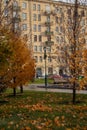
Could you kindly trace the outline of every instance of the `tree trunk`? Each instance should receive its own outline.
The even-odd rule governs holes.
[[[14,86],[13,91],[13,95],[16,96],[16,88]],[[16,81],[15,82],[16,78],[17,77],[13,77],[13,79],[14,85]]]
[[[13,88],[13,96],[16,96],[16,88]]]
[[[74,105],[76,102],[76,83],[74,81],[73,86],[73,100],[72,101]]]
[[[20,93],[23,93],[23,85],[20,85]]]
[[[73,31],[73,35],[74,43],[73,50],[73,54],[76,54],[77,42],[77,33],[76,28],[77,30],[78,16],[78,0],[75,0],[74,14],[73,17],[74,24]],[[76,83],[74,80],[73,87],[73,99],[72,100],[74,101],[72,101],[74,105],[76,101]],[[74,66],[73,74],[75,78],[76,81],[76,55],[75,55],[73,60]]]

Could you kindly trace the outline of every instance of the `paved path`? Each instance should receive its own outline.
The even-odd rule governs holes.
[[[43,86],[41,85],[32,85],[34,84],[26,86],[24,88],[25,90],[29,90],[33,91],[31,90],[35,91],[39,91],[52,92],[61,92],[68,93],[72,93],[72,89],[67,89],[53,88],[46,88],[48,89],[41,87],[40,89],[40,86]],[[77,90],[76,93],[85,94],[87,94],[87,90]],[[38,86],[39,86],[39,87],[38,87]]]

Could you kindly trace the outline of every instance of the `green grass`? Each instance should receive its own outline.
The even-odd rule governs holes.
[[[30,83],[36,84],[40,84],[45,83],[45,79],[44,78],[42,79],[37,78],[34,80],[35,81]],[[53,80],[51,79],[47,79],[48,84],[49,83],[53,83]]]
[[[76,105],[72,105],[71,101],[72,99],[72,94],[62,93],[40,92],[26,91],[25,90],[23,94],[17,94],[16,98],[11,95],[11,91],[7,91],[1,99],[0,97],[0,130],[75,130],[73,129],[80,130],[87,130],[87,95],[79,94],[76,97],[77,101]]]

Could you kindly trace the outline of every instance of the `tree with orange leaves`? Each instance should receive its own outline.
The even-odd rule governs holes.
[[[86,11],[87,7],[84,5],[86,5],[84,1],[79,0],[75,0],[73,4],[72,5],[72,2],[70,7],[72,7],[68,10],[68,14],[67,19],[68,17],[67,21],[69,21],[64,24],[66,24],[65,26],[66,34],[66,38],[69,43],[68,49],[69,48],[67,52],[68,54],[68,63],[71,75],[71,77],[72,77],[70,81],[71,81],[72,86],[73,90],[73,99],[72,101],[74,105],[76,101],[76,91],[79,87],[80,90],[82,88],[83,80],[79,80],[79,77],[83,75],[84,65],[83,66],[84,62],[83,57],[82,55],[84,51],[85,43],[87,34],[86,36],[86,29],[87,25],[86,27],[87,20]]]
[[[11,47],[12,45],[13,55],[13,59],[10,65],[10,74],[12,78],[10,85],[13,89],[14,87],[13,91],[14,89],[14,96],[16,93],[16,88],[17,86],[21,86],[21,92],[23,92],[22,85],[26,84],[28,82],[34,78],[35,70],[35,66],[34,61],[31,50],[28,47],[26,43],[24,43],[24,42],[19,36],[19,38],[13,34],[11,34],[11,39],[9,40],[13,40],[10,42],[12,42]]]
[[[3,62],[2,69],[2,73],[1,77],[4,77],[5,78],[4,83],[7,79],[6,85],[9,87],[13,88],[14,92],[14,95],[16,95],[16,87],[21,85],[21,86],[25,84],[34,78],[35,71],[34,66],[35,68],[34,61],[31,50],[29,49],[27,45],[21,38],[22,37],[17,37],[17,35],[15,35],[15,34],[11,32],[6,29],[3,28],[2,30],[3,34],[2,32],[4,39],[2,45],[3,45],[7,44],[6,49],[9,48],[9,53],[11,50],[12,55],[11,56],[8,52],[9,56],[7,57],[5,50],[3,53],[4,56],[8,63],[5,70],[4,68],[5,68],[4,66],[6,62]],[[21,90],[23,90],[22,88]]]

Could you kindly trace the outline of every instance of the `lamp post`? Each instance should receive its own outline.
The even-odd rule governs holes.
[[[47,73],[46,68],[47,70],[46,60],[47,56],[46,49],[46,45],[44,48],[44,54],[45,66],[45,87],[47,90]]]

